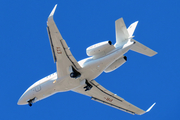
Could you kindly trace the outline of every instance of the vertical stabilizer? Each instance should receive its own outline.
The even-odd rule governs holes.
[[[133,23],[128,27],[128,29],[127,30],[129,34],[129,37],[132,37],[138,23],[138,21],[137,21]]]
[[[116,42],[115,46],[118,47],[116,46],[121,46],[125,44],[128,40],[129,36],[129,33],[128,32],[125,24],[123,18],[121,18],[115,21],[116,33]]]
[[[135,22],[131,24],[128,28],[129,29],[127,29],[125,24],[123,18],[121,18],[115,21],[116,33],[116,44],[113,46],[118,47],[123,47],[129,45],[129,43],[133,42],[134,43],[132,47],[130,49],[136,52],[149,56],[154,56],[154,55],[158,53],[153,50],[149,48],[144,45],[133,39],[131,38],[135,37],[133,35],[138,23],[138,21]]]

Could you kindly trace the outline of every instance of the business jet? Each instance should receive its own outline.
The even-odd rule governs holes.
[[[116,43],[113,45],[111,41],[106,41],[98,43],[87,48],[86,52],[89,57],[82,60],[78,62],[76,60],[73,56],[66,42],[62,37],[54,21],[53,16],[55,12],[57,6],[56,4],[49,16],[47,22],[47,31],[48,33],[54,61],[56,64],[57,70],[58,71],[36,82],[27,89],[19,99],[17,105],[24,105],[28,104],[30,107],[34,103],[50,96],[54,94],[59,92],[72,91],[91,97],[91,99],[129,113],[134,114],[141,115],[145,113],[150,111],[155,104],[155,103],[147,110],[145,111],[139,108],[128,102],[122,98],[111,92],[106,89],[94,80],[103,72],[108,73],[114,71],[126,62],[127,58],[124,54],[130,50],[149,56],[153,56],[158,53],[156,52],[133,39],[133,34],[136,27],[139,21],[133,22],[127,29],[123,19],[123,17],[115,21],[116,33]]]

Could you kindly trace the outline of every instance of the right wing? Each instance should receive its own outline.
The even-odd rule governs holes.
[[[58,77],[59,77],[69,74],[69,70],[70,66],[72,66],[77,70],[81,69],[81,67],[73,56],[67,45],[65,40],[62,37],[53,19],[53,17],[55,10],[57,6],[56,4],[55,6],[48,18],[47,25],[47,29],[51,46],[53,56],[54,60],[55,63],[56,61],[57,71]]]
[[[84,88],[86,85],[81,86],[72,90],[72,91],[86,95],[91,97],[91,99],[96,101],[110,106],[121,110],[132,114],[136,114],[141,115],[151,110],[151,109],[155,104],[155,103],[146,111],[143,110],[139,108],[124,100],[124,99],[109,91],[99,84],[94,80],[93,80],[89,82],[93,87],[90,90],[86,91],[85,92]]]

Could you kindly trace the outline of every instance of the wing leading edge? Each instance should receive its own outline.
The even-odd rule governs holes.
[[[92,80],[91,82],[90,80],[90,84],[93,86],[90,91],[85,91],[84,88],[85,85],[75,89],[72,90],[75,92],[80,93],[91,97],[91,99],[96,101],[107,105],[121,110],[134,115],[135,114],[141,115],[145,113],[150,111],[155,104],[155,103],[146,111],[143,110],[126,101],[122,98],[111,92],[106,89],[94,80]]]
[[[49,37],[51,47],[54,60],[55,63],[56,61],[57,71],[59,77],[67,74],[68,72],[69,65],[70,66],[74,66],[74,68],[78,69],[76,70],[81,69],[81,67],[73,56],[67,45],[65,40],[62,37],[54,21],[53,16],[55,12],[57,5],[55,5],[55,6],[50,14],[48,18],[47,25],[47,30]]]

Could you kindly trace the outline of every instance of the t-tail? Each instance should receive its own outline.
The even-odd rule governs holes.
[[[121,18],[115,21],[116,33],[116,42],[115,46],[116,48],[118,47],[122,47],[122,48],[133,42],[135,44],[129,49],[131,50],[145,55],[150,56],[154,56],[154,55],[158,53],[153,50],[149,48],[137,41],[132,38],[134,37],[133,34],[134,32],[138,23],[138,21],[137,21],[133,23],[132,23],[127,29],[125,24],[123,18]]]

